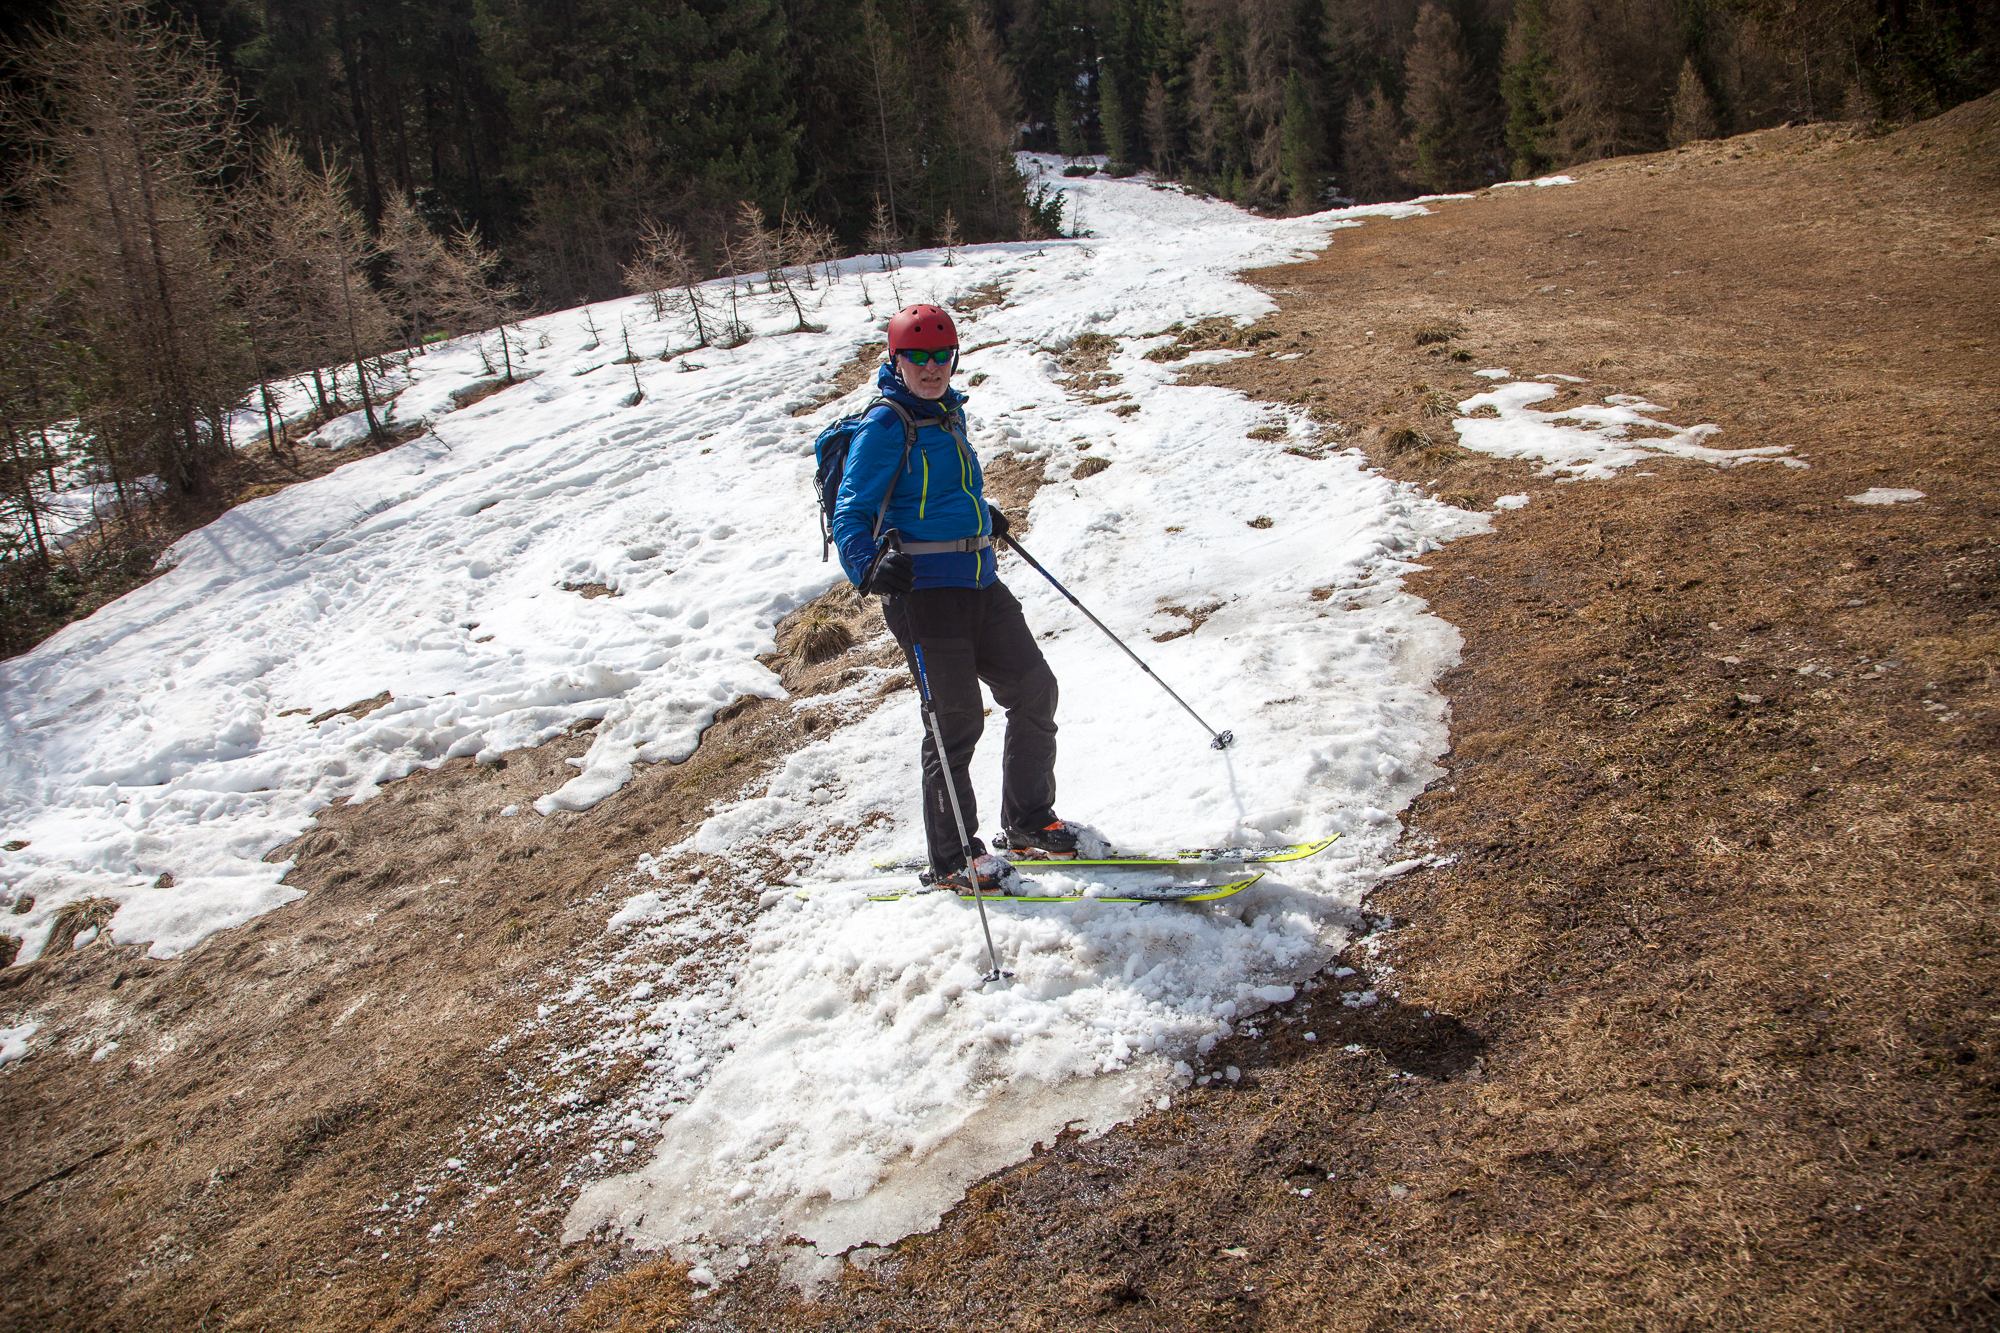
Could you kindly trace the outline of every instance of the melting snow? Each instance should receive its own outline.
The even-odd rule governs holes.
[[[41,1026],[40,1022],[30,1022],[11,1028],[0,1028],[0,1066],[23,1059],[27,1056],[30,1042]]]
[[[1541,411],[1528,406],[1563,392],[1557,385],[1534,380],[1516,380],[1459,402],[1460,412],[1495,411],[1496,417],[1463,416],[1453,422],[1465,448],[1502,457],[1544,461],[1541,475],[1605,479],[1625,467],[1652,461],[1662,453],[1728,467],[1751,462],[1776,462],[1794,468],[1808,465],[1789,456],[1785,445],[1722,451],[1702,442],[1721,431],[1717,425],[1674,426],[1654,418],[1665,409],[1634,395],[1608,394],[1604,405],[1581,403],[1555,411]],[[1634,428],[1663,431],[1664,437],[1634,436]],[[1575,381],[1574,376],[1548,377]]]
[[[1846,496],[1851,502],[1864,505],[1891,505],[1901,502],[1915,501],[1925,498],[1926,492],[1910,489],[1888,488],[1870,488],[1861,494]]]

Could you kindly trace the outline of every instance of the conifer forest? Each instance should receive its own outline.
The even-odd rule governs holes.
[[[257,441],[233,437],[229,422],[279,378],[312,374],[324,416],[368,407],[383,360],[439,336],[497,329],[496,373],[511,376],[505,327],[518,316],[643,291],[692,312],[695,342],[743,334],[726,319],[704,323],[699,282],[726,274],[799,273],[836,256],[1062,234],[1073,223],[1014,166],[1016,149],[1051,152],[1117,175],[1147,170],[1264,213],[1291,213],[1459,190],[1601,158],[1804,120],[1909,121],[1986,92],[2000,74],[2000,17],[1977,0],[754,0],[65,0],[9,7],[0,150],[0,452],[7,622],[63,620],[93,573],[43,539],[39,508],[73,468],[114,487],[122,507],[210,495],[222,460],[260,440],[280,454],[287,435],[267,413]]]

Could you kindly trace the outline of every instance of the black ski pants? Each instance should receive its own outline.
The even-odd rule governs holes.
[[[1001,826],[1036,830],[1054,821],[1057,683],[1023,617],[1019,602],[1004,585],[996,581],[984,588],[925,588],[883,601],[884,620],[910,660],[916,685],[914,648],[919,644],[968,838],[977,835],[977,806],[967,769],[983,730],[984,714],[979,685],[983,681],[1007,716],[1003,755]],[[939,875],[955,871],[965,863],[936,747],[926,719],[922,751],[923,803],[930,864]]]

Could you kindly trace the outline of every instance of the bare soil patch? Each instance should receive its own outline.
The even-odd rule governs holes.
[[[887,353],[887,342],[878,342],[860,348],[835,374],[832,386],[814,399],[792,410],[792,416],[799,417],[810,415],[829,403],[841,398],[866,382],[871,382]]]
[[[0,976],[0,1003],[39,1014],[57,1043],[0,1074],[0,1108],[16,1145],[0,1172],[0,1325],[25,1328],[1131,1329],[1970,1328],[2000,1323],[1994,1120],[2000,1081],[1993,690],[2000,569],[1993,467],[2000,161],[1991,100],[1877,140],[1829,126],[1786,130],[1578,171],[1578,186],[1494,192],[1417,219],[1339,232],[1322,258],[1259,275],[1282,303],[1247,357],[1198,374],[1304,410],[1317,436],[1272,439],[1273,467],[1356,443],[1383,469],[1477,505],[1522,492],[1532,503],[1431,558],[1413,582],[1465,636],[1447,775],[1407,817],[1415,845],[1447,857],[1376,892],[1380,932],[1310,991],[1215,1052],[1243,1073],[1089,1143],[1066,1139],[978,1185],[941,1225],[804,1301],[763,1267],[696,1303],[678,1267],[608,1246],[555,1247],[560,1210],[588,1178],[587,1107],[558,1103],[545,1038],[503,1046],[549,982],[590,956],[636,854],[668,843],[811,734],[815,709],[741,700],[684,766],[653,768],[586,815],[499,816],[559,784],[588,738],[410,776],[364,806],[331,808],[290,850],[305,899],[164,964],[100,944]],[[1716,422],[1722,447],[1786,443],[1813,467],[1717,469],[1671,460],[1610,482],[1560,483],[1460,449],[1435,396],[1469,397],[1484,366],[1585,376],[1574,402],[1643,393],[1677,423]],[[814,665],[789,659],[809,611],[780,626],[775,663],[795,698],[830,693],[870,650],[870,621],[833,605],[862,646]],[[528,1098],[550,1107],[551,1127],[533,1144],[463,1134],[497,1106]],[[1865,508],[1844,498],[1878,485],[1926,491],[1922,504]],[[472,1199],[437,1164],[462,1145],[467,1174],[506,1185]],[[613,1097],[631,1069],[597,1068],[582,1096]]]

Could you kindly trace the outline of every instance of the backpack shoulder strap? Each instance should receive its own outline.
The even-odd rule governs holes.
[[[888,488],[884,492],[873,527],[873,536],[879,542],[886,517],[886,509],[900,474],[908,462],[909,455],[916,441],[917,423],[908,409],[888,398],[878,396],[863,410],[864,417],[878,406],[888,407],[896,416],[903,427],[904,443],[899,463],[892,472]]]

